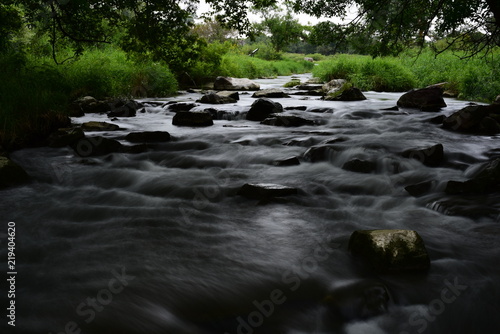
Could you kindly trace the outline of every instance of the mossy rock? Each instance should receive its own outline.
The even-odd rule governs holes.
[[[419,234],[415,231],[409,230],[363,230],[353,232],[349,241],[349,249],[353,255],[360,256],[369,262],[375,270],[383,272],[425,271],[429,269],[430,265],[430,260],[423,241]]]
[[[297,79],[292,79],[292,80],[283,85],[283,87],[287,88],[291,88],[297,86],[301,84],[301,81]]]

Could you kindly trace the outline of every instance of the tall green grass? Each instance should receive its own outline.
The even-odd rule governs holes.
[[[500,50],[486,57],[476,57],[469,59],[461,59],[459,54],[447,52],[437,56],[430,50],[425,50],[420,53],[410,50],[398,57],[385,57],[373,59],[367,56],[351,55],[337,55],[321,62],[313,71],[314,76],[318,77],[325,81],[342,78],[348,80],[361,89],[365,90],[403,92],[413,88],[419,88],[438,83],[448,82],[447,88],[459,92],[459,98],[476,101],[491,102],[500,94]]]
[[[177,91],[177,83],[175,78],[166,66],[150,62],[146,63],[136,63],[128,59],[124,53],[115,49],[93,50],[83,55],[78,61],[68,62],[63,65],[58,66],[49,58],[37,58],[19,54],[0,54],[0,83],[0,144],[7,146],[23,145],[26,141],[32,141],[39,137],[43,137],[44,132],[51,131],[51,118],[56,125],[58,119],[63,120],[64,116],[68,115],[70,103],[79,97],[89,95],[96,98],[115,97],[130,97],[163,96],[171,95]]]
[[[256,57],[251,57],[242,54],[228,53],[222,59],[219,75],[223,76],[252,78],[267,77],[290,75],[300,73],[305,73],[311,71],[314,66],[312,63],[302,60],[299,61],[291,59],[287,59],[285,55],[282,60],[267,61]]]

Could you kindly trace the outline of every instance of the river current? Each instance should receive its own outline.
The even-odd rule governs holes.
[[[258,333],[391,333],[498,333],[500,329],[500,205],[497,197],[451,198],[443,192],[448,180],[465,180],[481,164],[499,152],[498,137],[465,135],[447,131],[427,120],[438,115],[449,115],[469,102],[446,98],[448,106],[437,114],[408,109],[383,111],[394,106],[401,93],[365,92],[368,100],[356,102],[330,102],[299,96],[274,100],[286,107],[305,106],[307,110],[286,110],[290,114],[317,121],[317,125],[291,128],[269,126],[246,120],[242,117],[255,99],[242,93],[239,103],[214,107],[229,112],[229,116],[204,129],[172,126],[173,112],[158,106],[147,107],[145,113],[111,122],[122,127],[122,131],[87,133],[126,141],[123,136],[136,131],[169,131],[173,141],[153,145],[147,152],[82,159],[69,148],[47,148],[25,149],[11,155],[35,180],[24,186],[0,191],[1,241],[1,261],[6,273],[7,222],[16,222],[16,333],[154,334],[159,333],[245,334]],[[432,262],[428,273],[420,275],[376,274],[349,254],[347,244],[352,231],[366,229],[412,229],[421,234]],[[299,194],[262,203],[236,194],[244,183],[273,183],[299,188]],[[391,295],[387,308],[382,314],[362,317],[363,283],[375,280],[384,284]],[[439,167],[427,167],[416,160],[403,158],[399,153],[410,148],[425,147],[440,143],[444,146],[445,162]],[[340,149],[331,151],[326,161],[309,162],[302,158],[310,147],[330,142]],[[376,172],[366,174],[343,170],[343,164],[355,158],[376,162]],[[405,192],[405,186],[431,180],[435,181],[429,194],[416,198]],[[281,87],[290,77],[257,80],[263,89]],[[293,156],[302,157],[301,165],[281,167],[272,162]],[[202,95],[188,93],[159,101],[194,101]],[[105,115],[89,114],[73,122],[109,121]],[[326,295],[339,289],[335,309],[324,303]],[[326,113],[310,112],[318,108],[328,108]],[[214,106],[201,105],[199,111]],[[309,75],[299,75],[304,82]]]

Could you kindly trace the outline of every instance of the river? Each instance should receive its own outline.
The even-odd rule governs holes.
[[[394,106],[401,93],[365,92],[368,100],[356,102],[330,102],[299,96],[276,100],[286,107],[303,106],[309,109],[286,112],[317,121],[318,125],[292,128],[268,126],[246,120],[236,113],[247,111],[254,99],[244,94],[236,105],[215,106],[236,115],[226,120],[216,120],[214,126],[202,128],[172,126],[173,113],[159,107],[148,107],[145,113],[113,122],[124,130],[92,134],[122,140],[127,133],[137,131],[168,131],[174,139],[138,154],[116,154],[95,158],[80,159],[70,148],[37,148],[18,151],[11,155],[35,180],[24,186],[0,191],[2,268],[6,268],[7,221],[16,222],[16,333],[154,334],[159,333],[245,334],[258,333],[399,333],[497,333],[500,328],[500,205],[497,197],[451,198],[443,193],[447,180],[465,180],[480,163],[487,161],[499,147],[498,137],[465,135],[447,131],[426,120],[440,114],[415,110],[381,111]],[[348,254],[347,243],[352,232],[361,229],[412,229],[422,235],[431,259],[431,268],[426,275],[375,274]],[[356,283],[368,280],[384,283],[391,295],[387,309],[382,314],[359,318],[356,303],[364,298]],[[275,183],[299,188],[299,194],[263,203],[236,194],[244,183]],[[323,161],[284,167],[273,166],[273,161],[293,156],[302,157],[309,147],[332,141],[340,148]],[[439,167],[427,167],[417,161],[401,157],[399,153],[410,148],[431,146],[440,143],[444,146],[446,162]],[[353,157],[376,162],[376,172],[366,174],[348,171],[340,168]],[[404,186],[435,179],[431,193],[418,198],[408,195]],[[323,302],[326,295],[342,286],[351,286],[333,309]],[[440,112],[447,115],[466,106],[468,102],[446,98],[448,106]],[[290,77],[256,80],[264,88],[281,87]],[[194,92],[160,101],[193,101],[202,96]],[[88,115],[73,122],[109,121],[105,115]],[[312,108],[330,108],[328,113],[311,113]],[[309,75],[299,75],[304,82]]]

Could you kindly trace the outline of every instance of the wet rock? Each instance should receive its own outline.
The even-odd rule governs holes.
[[[282,90],[273,88],[271,89],[267,89],[255,92],[252,96],[252,97],[257,98],[286,98],[290,97],[289,95],[284,93]]]
[[[231,97],[218,95],[218,94],[213,92],[205,95],[199,100],[196,102],[207,104],[225,104],[236,103],[237,101]]]
[[[376,270],[384,272],[421,271],[426,271],[430,266],[430,260],[423,241],[419,234],[415,231],[409,230],[362,230],[353,232],[350,238],[348,247],[352,254],[363,258],[369,262]]]
[[[344,88],[344,87],[347,83],[348,82],[344,79],[334,79],[327,83],[322,86],[322,89],[326,96],[335,95]]]
[[[306,106],[292,106],[288,107],[285,107],[284,110],[298,110],[303,111],[307,110],[308,107]]]
[[[275,197],[280,197],[292,195],[296,195],[298,193],[298,189],[296,188],[275,184],[271,184],[259,183],[257,184],[246,184],[238,191],[238,195],[240,195],[252,199],[256,199],[260,200]]]
[[[203,111],[194,112],[188,111],[183,111],[181,112],[177,112],[173,119],[173,125],[180,126],[201,127],[212,126],[214,123],[211,114],[207,112]]]
[[[328,145],[320,145],[309,148],[303,155],[304,160],[311,162],[330,161],[331,157],[336,155],[338,152],[342,151],[342,148],[336,146]]]
[[[323,85],[321,84],[302,84],[304,85],[299,85],[295,87],[295,88],[299,90],[310,91],[322,91],[323,87]]]
[[[443,127],[454,131],[478,134],[493,134],[500,133],[500,127],[499,123],[500,119],[500,104],[493,104],[488,106],[480,105],[476,105],[468,106],[456,112],[443,120]]]
[[[323,82],[320,78],[315,77],[308,79],[306,82],[306,84],[323,84]]]
[[[47,140],[47,144],[49,147],[58,148],[72,145],[79,140],[84,138],[85,134],[81,128],[63,128],[56,131],[49,136]]]
[[[113,124],[104,122],[91,121],[82,124],[81,126],[81,130],[90,132],[93,131],[115,131],[120,129],[118,125]]]
[[[419,197],[424,195],[430,192],[435,183],[435,181],[425,181],[427,182],[422,182],[417,184],[406,186],[405,189],[411,196],[415,197]]]
[[[170,104],[167,106],[168,110],[169,110],[173,112],[180,112],[189,111],[197,106],[197,104],[188,102],[179,102],[177,103]]]
[[[447,107],[447,106],[443,98],[443,91],[441,87],[431,86],[426,88],[420,89],[412,90],[402,95],[396,104],[400,107],[407,108],[415,108],[419,109],[423,111],[438,111],[442,108]]]
[[[443,115],[439,115],[426,120],[425,121],[432,124],[443,124],[443,123],[446,118],[447,117]]]
[[[295,157],[291,157],[284,159],[274,161],[273,164],[276,166],[289,166],[300,165],[300,162],[298,158],[294,156]]]
[[[239,96],[239,92],[235,91],[221,91],[217,92],[217,95],[224,97],[228,97],[233,99],[237,101],[241,100],[240,99]]]
[[[168,132],[160,131],[156,131],[154,132],[136,132],[128,134],[125,138],[127,141],[137,143],[148,143],[163,142],[167,142],[171,140],[171,136]]]
[[[328,307],[333,316],[341,318],[343,322],[348,322],[354,320],[361,320],[387,313],[390,300],[391,300],[389,290],[385,284],[377,280],[362,280],[352,282],[339,286],[335,287],[329,291],[323,301]]]
[[[308,109],[307,108],[307,112],[316,113],[333,113],[334,111],[334,109],[333,108],[323,107],[312,107]]]
[[[361,173],[372,173],[376,171],[377,167],[377,166],[376,162],[368,161],[358,159],[354,159],[352,160],[347,162],[343,165],[342,169],[354,172]]]
[[[498,95],[495,100],[494,103],[495,104],[500,104],[500,95]]]
[[[111,110],[110,104],[106,101],[99,101],[93,97],[89,96],[86,96],[75,101],[72,108],[75,113],[80,111],[84,113],[105,113]]]
[[[411,149],[404,151],[401,155],[406,158],[414,159],[419,161],[425,165],[431,167],[435,167],[439,166],[442,162],[444,158],[444,149],[442,144],[438,144],[427,148],[419,149]]]
[[[267,118],[261,122],[261,124],[268,125],[276,126],[291,127],[297,127],[307,125],[315,125],[314,121],[305,119],[297,116],[289,115],[285,115],[271,114],[269,118]]]
[[[253,121],[262,121],[267,118],[272,114],[279,113],[283,112],[283,108],[281,104],[266,98],[262,98],[255,101],[252,105],[247,115],[246,119]]]
[[[292,80],[286,83],[283,87],[288,88],[295,87],[301,84],[301,83],[300,79],[292,79]]]
[[[115,140],[106,138],[101,136],[97,136],[95,137],[86,137],[79,140],[75,143],[71,145],[77,155],[83,157],[100,156],[109,154],[114,153],[118,153],[123,151],[123,145],[119,142]]]
[[[466,181],[449,181],[445,190],[447,194],[480,194],[496,192],[500,192],[500,157],[494,160],[484,164],[472,178]]]
[[[132,100],[116,100],[109,103],[111,111],[107,114],[109,118],[118,117],[135,117],[139,109],[143,108],[142,104]]]
[[[361,91],[361,90],[355,87],[351,87],[343,90],[339,90],[337,94],[330,94],[324,98],[326,99],[324,100],[335,101],[360,101],[365,100],[367,99]]]
[[[14,162],[6,157],[0,156],[0,189],[16,186],[20,185],[29,181],[30,177],[29,176],[24,169]]]
[[[238,78],[224,77],[218,76],[214,83],[214,90],[225,90],[252,91],[256,91],[260,89],[260,85],[259,85],[252,81],[246,78]]]

